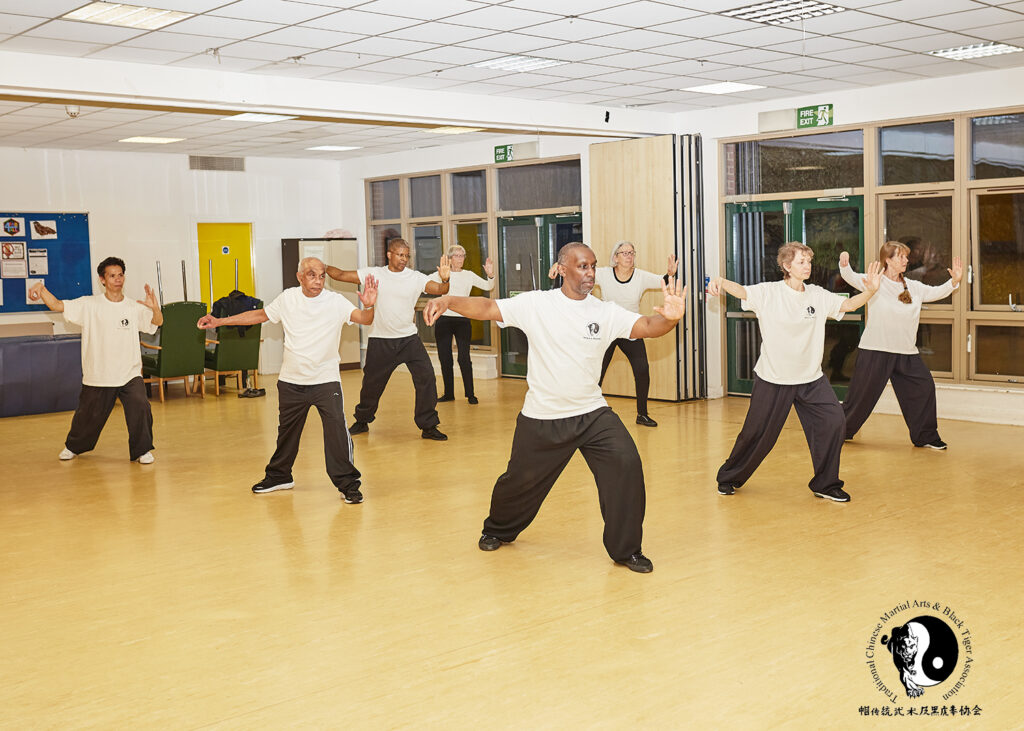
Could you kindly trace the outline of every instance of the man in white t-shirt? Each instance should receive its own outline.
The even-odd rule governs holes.
[[[527,381],[529,388],[517,423],[507,470],[494,485],[489,513],[478,546],[489,552],[513,541],[531,523],[551,488],[577,449],[582,453],[595,478],[605,527],[603,541],[612,560],[642,574],[653,570],[653,564],[641,551],[645,490],[641,460],[632,437],[604,399],[598,384],[603,354],[614,339],[659,337],[671,331],[684,313],[686,289],[673,280],[662,286],[665,303],[650,316],[642,316],[590,295],[595,283],[596,256],[588,246],[575,242],[560,249],[558,264],[563,283],[560,289],[526,292],[508,299],[445,296],[428,302],[423,315],[429,325],[450,308],[472,319],[491,320],[523,330],[529,340]]]
[[[377,289],[374,277],[368,276],[359,297],[364,309],[359,310],[342,294],[325,289],[325,265],[320,259],[309,257],[299,263],[297,278],[300,286],[286,289],[266,307],[223,318],[206,315],[198,321],[197,327],[207,329],[228,325],[253,325],[268,321],[282,324],[284,331],[284,354],[277,385],[279,401],[279,426],[276,450],[266,468],[264,479],[254,485],[252,491],[258,494],[293,488],[292,470],[304,424],[310,407],[316,407],[322,420],[327,473],[347,504],[357,504],[363,501],[360,485],[360,474],[353,464],[353,445],[346,427],[339,371],[339,349],[342,326],[349,323],[367,325],[373,323]]]
[[[327,266],[327,274],[334,280],[358,284],[370,275],[375,277],[379,287],[377,312],[373,326],[369,333],[359,402],[354,410],[355,421],[350,429],[351,434],[365,433],[374,419],[381,397],[394,370],[404,362],[410,371],[415,389],[414,420],[424,439],[443,441],[448,437],[438,430],[437,393],[435,372],[415,325],[415,305],[423,292],[436,295],[448,293],[450,272],[448,256],[441,256],[437,271],[441,282],[431,282],[426,274],[409,268],[410,248],[404,239],[392,239],[388,244],[386,255],[388,263],[386,267],[366,267],[353,271]]]
[[[840,320],[846,312],[854,311],[867,302],[879,288],[880,267],[874,262],[865,278],[865,292],[848,299],[813,284],[805,284],[811,273],[812,249],[798,242],[789,242],[778,249],[777,262],[784,275],[784,280],[743,286],[718,276],[709,283],[708,294],[714,298],[725,291],[740,299],[742,309],[756,313],[762,340],[761,351],[754,368],[754,383],[746,418],[731,453],[717,474],[718,492],[724,496],[733,495],[751,476],[774,446],[792,407],[796,408],[810,451],[815,474],[808,485],[814,496],[842,503],[851,501],[838,474],[846,419],[837,398],[821,368],[827,319]]]
[[[78,404],[64,448],[59,455],[60,460],[70,460],[93,449],[116,401],[121,400],[129,435],[129,455],[131,460],[147,465],[153,462],[152,414],[141,373],[142,367],[138,332],[153,334],[164,319],[154,293],[147,283],[145,301],[128,300],[123,293],[125,265],[118,257],[108,257],[98,264],[97,270],[104,293],[62,301],[49,292],[41,281],[29,291],[30,300],[41,300],[51,311],[62,312],[66,321],[82,327],[82,358],[83,384]]]

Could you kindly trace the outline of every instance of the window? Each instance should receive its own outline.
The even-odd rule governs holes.
[[[398,179],[370,182],[371,219],[376,220],[401,219],[400,191]]]
[[[971,118],[971,149],[972,179],[982,179],[1016,177],[1024,176],[1024,114],[1010,114]]]
[[[951,323],[935,323],[921,322],[919,326],[916,343],[920,355],[930,370],[938,373],[951,374],[953,370],[953,327]]]
[[[978,375],[999,377],[1000,380],[1009,380],[1015,382],[1019,379],[1024,379],[1024,327],[1008,325],[984,325],[978,324],[975,328],[975,340],[974,347],[977,351],[974,371]]]
[[[579,160],[564,161],[498,168],[498,206],[500,211],[515,211],[573,207],[579,207],[582,203],[582,194],[580,164]]]
[[[976,270],[978,285],[979,305],[1020,305],[1024,286],[1024,194],[1020,193],[979,194],[977,204],[978,258]]]
[[[860,187],[864,185],[863,166],[863,130],[846,131],[726,144],[724,150],[726,170],[726,195],[744,195]]]
[[[414,260],[412,264],[416,270],[429,275],[435,273],[440,262],[440,258],[444,252],[441,229],[440,225],[413,226]]]
[[[452,215],[483,213],[487,212],[487,201],[486,170],[481,170],[452,173],[450,178],[452,194]]]
[[[402,237],[400,224],[386,224],[371,226],[373,266],[385,266],[387,263],[386,255],[387,247],[391,240]]]
[[[879,171],[879,184],[892,185],[952,181],[954,177],[954,122],[950,120],[881,128],[879,135],[880,160]]]
[[[410,214],[411,218],[440,217],[442,212],[441,199],[441,181],[440,175],[409,178],[410,192]]]
[[[885,239],[902,242],[910,248],[909,258],[905,276],[931,286],[942,285],[951,278],[947,270],[952,266],[953,206],[952,196],[936,196],[920,198],[890,199],[885,201]],[[931,304],[948,304],[952,301],[948,297]]]

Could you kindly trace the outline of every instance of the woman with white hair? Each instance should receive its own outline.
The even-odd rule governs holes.
[[[611,252],[609,267],[599,267],[596,271],[596,286],[601,288],[601,299],[614,302],[630,312],[639,314],[640,299],[647,290],[657,290],[677,272],[677,261],[675,255],[669,255],[666,275],[662,277],[651,272],[635,268],[636,247],[630,242],[623,240],[616,243]],[[649,365],[644,340],[616,339],[606,350],[603,359],[599,385],[602,383],[616,348],[620,349],[629,361],[634,377],[637,406],[636,424],[654,428],[658,424],[648,415],[647,400],[650,386]],[[549,272],[550,279],[555,277],[556,263]]]
[[[443,392],[437,402],[454,401],[454,372],[452,350],[452,338],[456,341],[459,365],[462,376],[465,396],[470,404],[478,404],[474,389],[470,347],[472,328],[470,320],[449,309],[438,318],[435,328],[435,338],[443,379]],[[492,259],[487,258],[483,267],[488,279],[482,278],[472,271],[463,269],[466,257],[466,249],[460,245],[449,246],[447,253],[450,260],[450,279],[449,294],[460,297],[468,297],[474,287],[486,291],[492,290],[495,283]],[[435,273],[429,278],[434,281],[440,281],[439,275]]]
[[[867,322],[858,347],[858,355],[848,392],[843,404],[846,422],[845,439],[851,440],[870,415],[887,383],[891,382],[914,445],[941,451],[948,447],[938,434],[935,384],[930,371],[919,353],[916,343],[922,303],[944,299],[958,288],[963,275],[962,259],[955,257],[948,272],[951,278],[939,286],[931,286],[904,276],[912,249],[905,244],[890,240],[881,247],[878,260],[883,268],[880,292],[870,305]],[[843,251],[839,260],[841,277],[853,287],[863,291],[864,276],[851,269],[848,252]]]

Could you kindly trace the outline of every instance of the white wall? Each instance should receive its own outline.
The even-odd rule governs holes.
[[[709,275],[717,276],[721,249],[719,234],[721,207],[719,203],[720,179],[719,139],[757,134],[758,112],[794,108],[825,103],[833,103],[836,125],[844,125],[948,113],[990,109],[1024,104],[1024,67],[903,83],[871,88],[797,96],[779,101],[761,102],[677,115],[676,132],[702,134],[704,159],[706,261]],[[982,407],[977,388],[940,386],[939,415],[944,417],[1003,423],[1024,423],[1024,413],[1018,411],[1020,398],[1002,389],[980,389],[992,393]],[[708,309],[708,350],[709,394],[713,397],[724,393],[721,334],[723,311],[722,303],[711,303]],[[883,399],[878,410],[897,414],[899,408]],[[1021,414],[1015,419],[1007,420],[1010,413]]]
[[[342,190],[338,162],[256,158],[246,158],[246,172],[189,171],[187,155],[0,148],[0,167],[9,173],[0,177],[0,206],[9,211],[89,212],[92,267],[108,255],[118,255],[126,261],[126,293],[141,299],[145,282],[156,288],[156,260],[161,262],[165,303],[182,299],[181,260],[185,259],[189,299],[199,299],[196,223],[203,222],[252,223],[257,290],[254,294],[267,302],[281,292],[281,239],[285,237],[317,237],[342,224]],[[264,327],[263,370],[277,373],[281,359],[282,336],[279,327],[268,324]],[[60,314],[0,314],[0,322],[9,323],[54,320],[56,333],[66,331]]]

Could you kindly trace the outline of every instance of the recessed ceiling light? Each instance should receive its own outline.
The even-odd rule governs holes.
[[[191,13],[117,3],[101,2],[94,2],[61,16],[62,19],[73,20],[149,30],[158,29],[187,18],[193,17],[195,13]]]
[[[523,72],[552,67],[569,63],[565,61],[535,57],[511,55],[471,64],[473,67],[500,70]]]
[[[846,10],[845,8],[813,0],[775,0],[771,2],[766,2],[745,6],[720,13],[729,17],[775,25],[832,14]]]
[[[252,122],[273,122],[297,119],[297,116],[293,116],[259,113],[240,113],[231,116],[220,118],[225,121]]]
[[[1019,47],[1001,43],[989,42],[957,47],[927,52],[928,55],[954,60],[964,60],[1018,52],[1024,50]]]
[[[712,94],[727,94],[766,88],[761,85],[756,85],[733,82],[721,82],[682,89],[680,90],[685,91]]]
[[[306,150],[319,151],[329,151],[336,152],[363,149],[359,146],[348,146],[326,145],[312,147],[306,148]]]
[[[426,131],[437,134],[444,134],[455,135],[483,131],[483,128],[462,127],[456,126],[443,126],[441,127],[433,128]]]
[[[138,136],[120,139],[119,142],[129,143],[152,144],[167,144],[182,141],[186,138],[176,138],[154,137]]]

